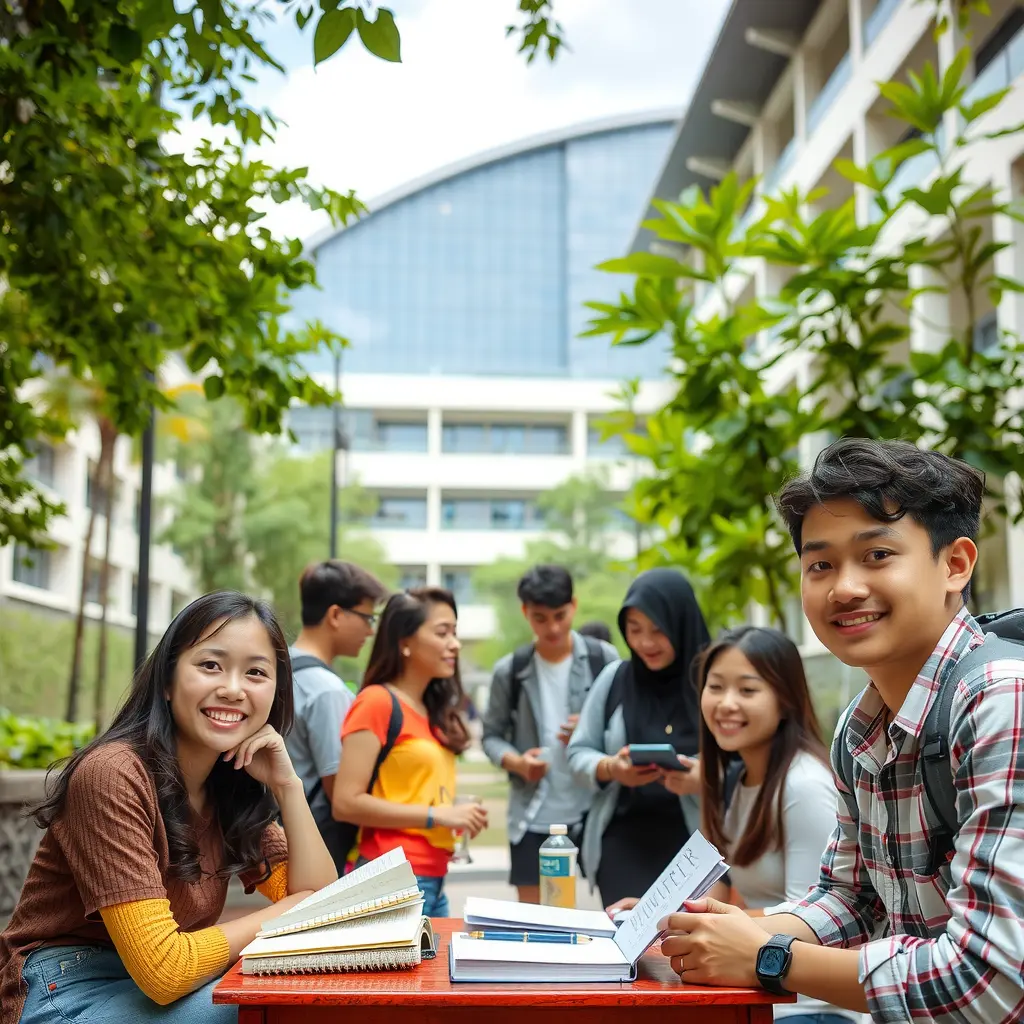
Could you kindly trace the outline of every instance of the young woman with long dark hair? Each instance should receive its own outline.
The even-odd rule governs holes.
[[[404,849],[426,899],[425,914],[446,917],[449,909],[443,883],[454,848],[454,831],[465,830],[472,838],[487,825],[486,811],[480,805],[455,805],[455,757],[469,745],[469,734],[459,711],[464,699],[458,667],[457,610],[453,595],[445,589],[426,587],[392,595],[384,609],[361,688],[342,726],[342,754],[334,790],[333,807],[335,818],[360,825],[359,856],[369,860],[399,846]],[[402,724],[395,743],[372,780],[393,713],[393,698],[398,701]]]
[[[237,593],[221,592],[200,597],[177,616],[137,674],[128,697],[109,728],[66,762],[34,816],[45,832],[8,927],[0,937],[0,1024],[41,1024],[55,1020],[103,1024],[155,1020],[171,1024],[234,1021],[235,1009],[211,1004],[210,988],[264,924],[337,877],[281,738],[292,719],[292,680],[286,642],[269,606]],[[275,901],[271,907],[219,925],[232,874]]]
[[[821,858],[836,824],[837,793],[799,652],[794,642],[778,630],[747,626],[724,632],[704,654],[698,669],[701,709],[702,831],[729,861],[731,883],[750,916],[762,916],[764,907],[802,898],[818,882]],[[796,1004],[775,1007],[775,1017],[791,1024],[848,1024],[861,1016],[802,996]],[[743,761],[727,807],[724,800],[725,779],[737,753]]]

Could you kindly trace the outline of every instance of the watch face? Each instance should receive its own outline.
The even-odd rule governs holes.
[[[783,950],[772,947],[762,948],[759,959],[758,968],[759,972],[769,977],[778,977],[781,973],[784,967],[785,961],[785,954]]]

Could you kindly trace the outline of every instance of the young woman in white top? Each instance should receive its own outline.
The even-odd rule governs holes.
[[[793,642],[777,630],[747,626],[725,632],[704,652],[697,669],[701,713],[700,768],[702,833],[726,855],[733,891],[751,916],[763,916],[763,908],[802,897],[818,881],[821,858],[836,824],[836,791],[799,653]],[[775,1018],[789,1024],[850,1024],[861,1016],[802,996],[796,1004],[776,1006]],[[726,776],[733,778],[729,803],[725,805]],[[683,783],[669,776],[666,786]]]

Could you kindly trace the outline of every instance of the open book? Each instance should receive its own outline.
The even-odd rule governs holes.
[[[572,931],[592,937],[590,942],[571,944],[471,938],[466,932],[453,935],[449,951],[450,978],[454,982],[628,982],[636,979],[636,965],[642,955],[659,937],[658,924],[663,917],[678,910],[686,900],[702,898],[728,869],[719,852],[699,832],[695,832],[642,898],[626,921],[617,928],[603,913],[528,906],[510,902],[466,900],[466,928],[486,926],[489,930]]]
[[[241,951],[242,969],[245,974],[312,973],[357,970],[385,970],[413,966],[435,955],[436,941],[429,919],[423,916],[424,901],[403,850],[399,848],[357,869],[315,893],[278,918],[265,923],[257,937]]]

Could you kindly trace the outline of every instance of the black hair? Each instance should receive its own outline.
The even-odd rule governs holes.
[[[962,536],[977,541],[985,483],[984,474],[960,460],[901,441],[843,438],[827,446],[817,457],[810,474],[788,482],[775,501],[800,555],[803,520],[810,509],[833,500],[850,499],[860,504],[872,518],[890,524],[908,515],[929,534],[933,557]],[[963,591],[964,600],[969,598],[970,584]]]
[[[573,598],[573,581],[570,573],[561,565],[537,565],[528,570],[518,582],[517,593],[520,603],[526,605],[538,605],[553,609],[559,608],[571,602]]]
[[[354,564],[338,560],[329,560],[312,564],[305,569],[300,579],[301,617],[303,626],[309,627],[320,624],[331,607],[336,605],[343,609],[350,610],[368,598],[378,603],[387,596],[387,590],[381,582],[369,572]]]
[[[581,635],[590,637],[610,643],[612,640],[611,632],[608,626],[603,622],[594,620],[586,623],[579,627],[578,631]]]
[[[447,605],[457,617],[457,606],[452,592],[438,586],[412,589],[392,595],[382,613],[369,659],[360,688],[391,683],[400,678],[404,667],[402,653],[405,642],[417,632],[427,619],[431,605]],[[431,679],[423,695],[423,701],[431,728],[443,744],[458,755],[470,745],[470,735],[460,712],[466,699],[461,682],[458,661],[452,677]]]
[[[136,673],[128,697],[107,730],[65,761],[46,800],[33,810],[37,825],[46,828],[63,812],[72,775],[83,759],[100,746],[117,742],[125,743],[140,757],[154,783],[167,837],[170,875],[189,883],[200,879],[199,847],[191,816],[189,800],[176,749],[175,724],[167,694],[173,683],[176,664],[183,653],[203,639],[212,625],[253,617],[263,625],[276,655],[276,688],[267,723],[284,736],[291,728],[293,718],[293,695],[291,666],[284,635],[269,605],[237,592],[223,591],[204,595],[188,605],[174,618],[156,647]],[[262,865],[261,842],[264,830],[277,816],[278,808],[268,789],[245,771],[237,771],[219,756],[205,786],[223,836],[224,861],[218,872],[225,876]]]

